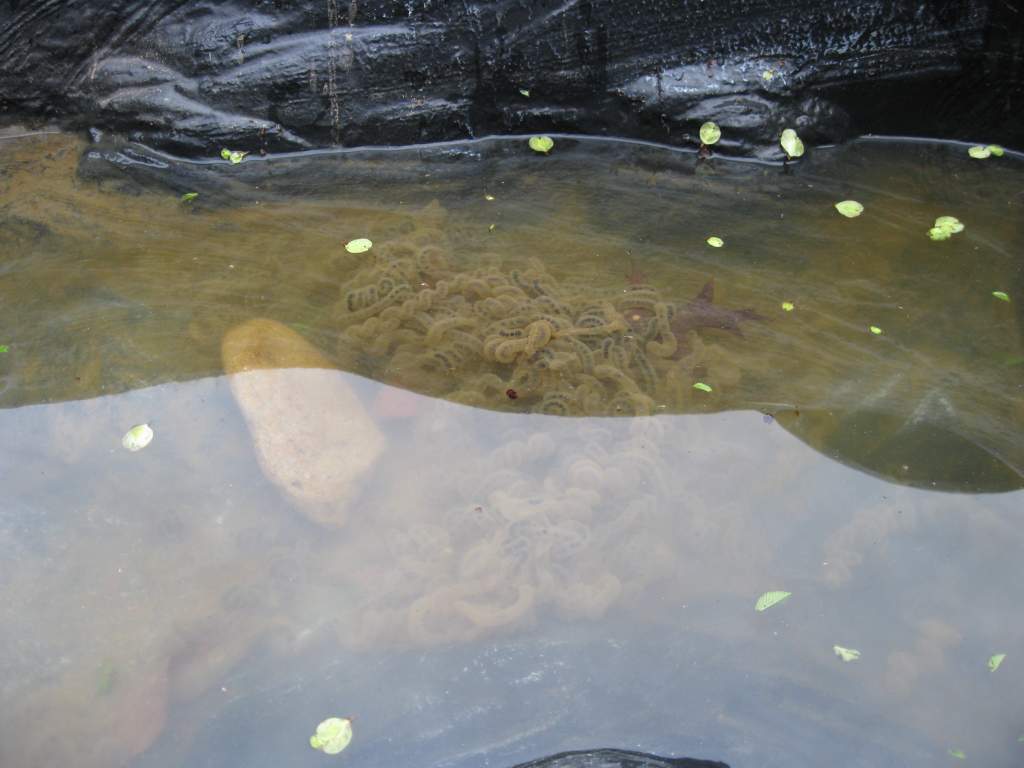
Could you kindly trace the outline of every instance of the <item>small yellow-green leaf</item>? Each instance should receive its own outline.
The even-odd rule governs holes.
[[[875,335],[883,335],[883,330],[879,327],[872,324],[869,328],[870,332]]]
[[[496,199],[493,195],[489,194],[485,194],[483,198],[487,201],[493,201]]]
[[[766,82],[770,82],[774,78],[776,74],[773,69],[769,68],[769,69],[764,70],[761,74],[762,79]]]
[[[701,125],[699,132],[701,142],[705,145],[713,145],[721,138],[721,131],[719,127],[716,123],[709,121]]]
[[[140,424],[133,427],[126,432],[122,439],[122,446],[129,451],[134,452],[138,451],[146,447],[152,440],[154,436],[153,431],[148,424]]]
[[[712,387],[707,384],[703,382],[697,382],[693,384],[693,388],[699,390],[703,392],[708,393],[712,392]]]
[[[534,136],[529,139],[529,147],[536,152],[547,154],[553,148],[554,144],[553,140],[549,136]]]
[[[353,736],[351,722],[348,718],[331,717],[324,720],[317,727],[315,732],[310,738],[310,746],[329,755],[338,754],[348,746]]]
[[[194,200],[199,196],[199,192],[189,192],[182,195],[180,199],[184,203],[188,203]]]
[[[948,752],[950,756],[958,759],[965,760],[967,756],[965,752],[959,749],[949,748]]]
[[[8,345],[0,345],[0,354],[8,353],[9,349]]]
[[[494,223],[490,224],[488,229],[491,233],[492,232],[495,230],[496,226],[496,224],[492,224]]]
[[[1006,657],[1006,653],[998,653],[1000,654],[995,654],[990,657],[987,663],[988,667],[991,672],[996,672]]]
[[[993,291],[992,294],[995,298],[1005,302],[1010,302],[1010,298],[1008,294],[1002,291]]]
[[[857,201],[853,200],[845,200],[835,204],[836,210],[842,215],[849,218],[854,218],[860,215],[864,209],[863,205]]]
[[[861,655],[860,651],[855,649],[842,647],[838,645],[834,645],[833,648],[834,653],[845,662],[850,662],[858,660]]]
[[[988,145],[986,148],[992,156],[998,157],[1002,157],[1005,151],[1003,147],[999,145]]]
[[[794,129],[787,128],[782,133],[780,137],[780,144],[789,158],[795,158],[804,155],[804,145]]]
[[[939,227],[933,227],[928,230],[928,237],[934,241],[940,241],[949,239],[951,236],[951,231],[947,229]]]
[[[935,218],[934,227],[947,230],[952,234],[957,234],[963,231],[966,228],[960,220],[953,216],[942,216]]]
[[[373,244],[371,240],[366,238],[357,238],[346,243],[345,248],[347,252],[354,254],[359,254],[370,250]]]
[[[795,306],[792,302],[788,301],[781,302],[781,307],[785,312],[790,312],[794,310]]]
[[[531,97],[530,96],[530,91],[527,89],[519,89],[519,93],[523,96],[527,98]]]
[[[223,148],[220,153],[222,158],[229,161],[233,164],[241,163],[243,159],[250,152],[235,151]]]
[[[723,239],[717,236],[711,236],[706,239],[707,244],[712,247],[717,248],[723,247],[724,243]]]
[[[792,593],[785,591],[769,591],[761,595],[756,602],[755,607],[755,611],[762,612],[783,601],[790,597]]]
[[[992,151],[987,147],[979,145],[969,147],[968,153],[971,158],[978,159],[984,159],[989,157]]]

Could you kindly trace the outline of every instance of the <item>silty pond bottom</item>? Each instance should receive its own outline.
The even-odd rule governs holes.
[[[506,766],[563,750],[607,746],[723,760],[733,766],[927,766],[959,762],[1008,768],[1024,761],[1022,522],[1024,474],[1024,166],[1018,156],[972,160],[963,145],[868,140],[812,152],[790,168],[719,160],[630,143],[557,137],[549,155],[532,152],[522,138],[429,147],[182,163],[131,145],[88,145],[60,134],[0,140],[0,416],[3,483],[0,511],[0,764],[152,767],[322,765],[308,738],[326,716],[353,716],[355,738],[339,759],[349,765]],[[965,228],[942,241],[927,236],[937,217],[954,215]],[[121,437],[139,423],[154,430],[151,444],[129,452]],[[759,613],[757,597],[776,589],[792,596]],[[844,199],[864,205],[855,219],[835,210]],[[374,244],[361,254],[344,247],[358,237]]]

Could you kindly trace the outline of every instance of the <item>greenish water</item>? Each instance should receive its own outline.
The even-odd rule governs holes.
[[[357,735],[342,759],[366,765],[512,764],[564,749],[609,745],[721,759],[732,765],[937,765],[961,748],[975,765],[1019,765],[1021,662],[1020,512],[1024,482],[1024,261],[1024,176],[1018,156],[971,161],[961,145],[867,142],[817,151],[791,169],[696,158],[642,145],[557,138],[550,157],[505,139],[447,147],[204,163],[178,163],[122,147],[86,147],[63,135],[0,142],[0,448],[4,477],[0,549],[0,763],[14,765],[318,765],[307,738],[324,716],[354,715]],[[121,435],[140,422],[153,426],[154,442],[136,454],[121,448]],[[966,229],[939,243],[925,234],[938,216],[955,215]],[[752,606],[765,590],[791,590],[792,598],[760,614]],[[851,198],[866,211],[847,220],[832,205]],[[365,254],[347,254],[344,243],[365,236],[375,243]],[[861,659],[844,664],[833,645],[861,650]],[[994,673],[985,664],[997,652],[1008,656]]]

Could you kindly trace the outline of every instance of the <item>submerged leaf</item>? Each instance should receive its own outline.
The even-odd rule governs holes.
[[[192,201],[199,196],[199,192],[188,192],[184,194],[180,198],[182,202],[187,203]]]
[[[122,444],[124,448],[132,452],[138,451],[146,447],[153,439],[154,435],[153,431],[148,424],[140,424],[133,427],[126,432],[122,439]]]
[[[347,718],[332,717],[324,720],[317,726],[315,734],[310,737],[310,746],[329,755],[338,754],[347,747],[352,738],[352,732],[351,721]]]
[[[992,151],[987,147],[979,145],[969,147],[968,153],[971,158],[978,159],[984,159],[989,157]]]
[[[716,123],[709,121],[701,125],[699,132],[701,143],[707,145],[713,145],[721,138],[721,131],[719,127]]]
[[[782,133],[780,137],[780,144],[789,158],[795,158],[804,155],[804,145],[794,129],[787,128]]]
[[[792,593],[785,591],[769,591],[761,595],[758,599],[755,605],[755,611],[762,612],[783,601],[790,597]]]
[[[547,136],[534,136],[529,139],[529,147],[536,152],[546,154],[553,148],[554,144],[553,140]]]
[[[990,657],[987,663],[988,667],[991,672],[997,671],[1006,657],[1006,653],[999,653]]]
[[[712,392],[712,387],[702,382],[697,382],[693,384],[693,388],[704,392],[708,393]]]
[[[875,335],[883,335],[883,330],[879,327],[873,325],[869,327],[870,332]]]
[[[712,247],[719,248],[723,247],[724,243],[721,237],[713,236],[709,236],[706,241],[708,245]]]
[[[837,645],[833,645],[833,652],[845,662],[857,661],[861,655],[860,651],[855,649],[847,648]]]
[[[966,753],[959,749],[949,748],[948,752],[950,756],[962,760],[966,759]]]
[[[1005,302],[1010,302],[1010,298],[1008,294],[1002,291],[993,291],[992,294],[995,298]]]
[[[781,302],[781,307],[784,311],[789,312],[793,311],[795,307],[794,303],[787,301]]]
[[[354,254],[365,253],[363,252],[369,251],[373,244],[371,240],[366,238],[357,238],[346,243],[345,248],[347,252]]]
[[[842,215],[849,218],[854,218],[860,215],[864,209],[863,205],[857,201],[853,200],[845,200],[835,204],[836,210]]]

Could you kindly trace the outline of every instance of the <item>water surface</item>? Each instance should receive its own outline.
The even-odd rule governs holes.
[[[960,748],[975,765],[1020,764],[1020,559],[1024,463],[1022,178],[1017,156],[974,162],[960,145],[866,142],[817,151],[793,168],[716,161],[635,144],[557,138],[551,156],[532,154],[521,140],[497,140],[425,149],[246,159],[242,164],[176,162],[131,146],[83,146],[63,135],[0,141],[0,397],[5,500],[0,518],[0,755],[5,765],[316,765],[322,760],[306,743],[319,719],[354,716],[357,737],[341,759],[360,765],[509,765],[565,749],[611,746],[721,759],[735,766],[936,765]],[[313,510],[274,471],[297,457],[261,452],[260,439],[300,423],[333,392],[349,392],[368,425],[341,435],[326,416],[306,458],[345,443],[381,446],[341,500]],[[288,411],[246,402],[224,336],[260,317],[301,345],[331,373],[313,379],[291,366],[267,386]],[[122,433],[142,421],[154,426],[155,442],[137,454],[120,447]],[[944,243],[925,236],[938,215],[956,215],[967,228]],[[752,610],[758,595],[779,588],[794,596],[763,614]],[[839,217],[832,204],[852,197],[866,206],[859,219]],[[370,253],[351,255],[342,246],[356,236],[374,240]],[[861,660],[843,664],[835,645],[861,650]],[[994,674],[985,662],[1000,651],[1008,658]]]

